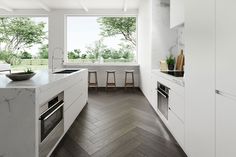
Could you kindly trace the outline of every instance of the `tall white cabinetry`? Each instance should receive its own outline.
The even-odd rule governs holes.
[[[180,25],[184,24],[184,0],[170,0],[170,28],[173,28]]]
[[[236,155],[236,151],[235,147],[236,143],[236,135],[235,137],[236,129],[236,113],[235,115],[236,107],[236,74],[235,70],[236,46],[236,13],[235,7],[236,5],[236,1],[232,0],[216,0],[216,88],[218,91],[216,95],[216,157],[232,157]]]
[[[236,1],[232,0],[216,0],[216,89],[217,89],[223,92],[236,96],[236,72],[235,68],[236,50]]]
[[[234,99],[223,95],[217,94],[216,99],[216,157],[233,157],[236,155],[236,151],[235,147],[236,143],[236,135],[235,137],[236,129],[236,121],[235,123],[236,117],[236,113],[235,115],[236,107],[236,98],[234,101]]]
[[[186,59],[185,70],[185,112],[185,150],[189,157],[215,157],[215,0],[195,0],[193,1],[185,0],[185,47],[185,55]]]

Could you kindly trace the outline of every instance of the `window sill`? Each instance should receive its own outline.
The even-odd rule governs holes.
[[[139,66],[139,64],[137,63],[103,63],[105,64],[97,63],[86,64],[72,63],[65,63],[62,65],[67,66],[79,66],[83,67],[92,66]]]

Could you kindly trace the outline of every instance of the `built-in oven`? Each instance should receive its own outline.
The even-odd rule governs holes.
[[[63,108],[64,104],[64,93],[62,92],[56,96],[40,107],[39,127],[39,142],[40,140],[39,147],[39,153],[40,157],[42,157],[47,156],[47,155],[55,145],[59,139],[60,139],[64,132],[64,112]]]
[[[168,120],[168,113],[169,105],[168,101],[169,95],[169,88],[162,84],[158,82],[157,85],[157,101],[158,99],[157,106],[158,104],[158,109],[164,117]]]

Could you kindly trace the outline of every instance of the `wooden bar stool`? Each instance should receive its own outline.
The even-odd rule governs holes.
[[[128,87],[133,87],[134,88],[135,87],[134,82],[134,70],[125,70],[125,89]],[[131,76],[131,82],[128,82],[128,74],[132,75]]]
[[[97,91],[98,89],[98,85],[97,72],[96,70],[90,70],[88,73],[88,87],[95,87],[96,89]],[[91,77],[93,73],[94,77],[94,82],[91,82]]]
[[[107,75],[106,86],[106,91],[108,87],[115,87],[116,89],[116,74],[115,76],[116,71],[114,70],[108,70],[106,71]],[[113,75],[113,82],[109,82],[109,76],[112,75]]]

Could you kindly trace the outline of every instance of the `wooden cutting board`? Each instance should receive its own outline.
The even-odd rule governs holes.
[[[181,50],[180,54],[177,58],[176,66],[176,70],[183,71],[184,69],[183,70],[185,59],[185,57],[183,53],[183,50]]]

